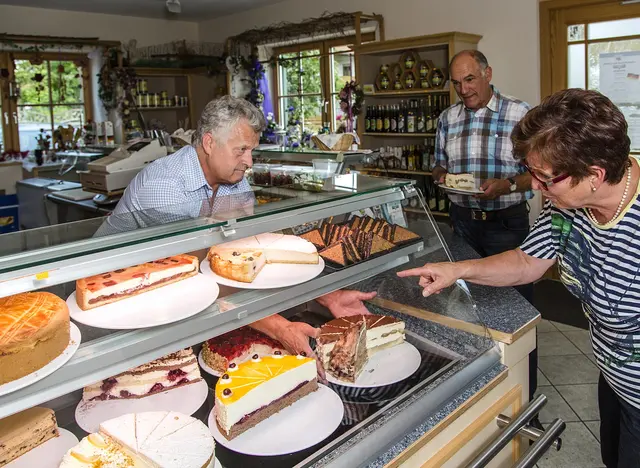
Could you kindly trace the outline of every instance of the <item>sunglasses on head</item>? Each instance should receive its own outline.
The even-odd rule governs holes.
[[[536,175],[534,171],[525,163],[521,163],[523,166],[531,175],[541,186],[544,190],[548,190],[552,186],[561,182],[571,176],[568,174],[560,175],[546,180],[542,179]]]

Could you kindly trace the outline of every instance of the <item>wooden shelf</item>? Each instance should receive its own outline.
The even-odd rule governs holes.
[[[432,174],[431,172],[421,171],[413,171],[398,169],[393,169],[369,168],[363,168],[359,171],[364,172],[385,173],[406,174],[425,175],[427,176]]]
[[[414,96],[425,96],[431,94],[448,94],[451,92],[447,89],[420,89],[416,90],[386,91],[382,91],[371,93],[365,93],[365,97],[386,98],[411,97]]]
[[[408,212],[420,214],[424,214],[424,210],[416,208],[408,207],[403,207],[404,210]],[[433,212],[433,211],[430,213],[434,216],[449,217],[449,213],[445,212]]]
[[[378,133],[363,133],[363,136],[377,137],[406,138],[419,138],[434,137],[437,135],[434,133],[386,133],[382,132]]]
[[[188,110],[188,106],[173,106],[165,107],[159,106],[157,107],[141,107],[137,108],[142,112],[149,111],[154,111],[173,110],[185,109]]]

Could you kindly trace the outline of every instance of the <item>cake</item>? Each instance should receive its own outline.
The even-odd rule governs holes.
[[[70,336],[69,310],[65,302],[53,294],[45,292],[31,292],[0,298],[0,385],[10,382],[30,374],[43,367],[61,354],[69,344]]]
[[[466,190],[476,190],[476,183],[474,175],[470,173],[464,173],[462,174],[446,174],[445,179],[445,186],[452,188]]]
[[[76,281],[76,300],[79,307],[83,310],[87,310],[134,296],[194,276],[198,273],[199,262],[196,257],[184,254],[170,257],[81,279]]]
[[[319,260],[317,249],[310,241],[297,236],[272,233],[266,233],[213,246],[209,251],[208,256],[212,271],[225,278],[251,284],[265,264],[318,264]]]
[[[14,460],[49,440],[59,436],[55,414],[51,409],[39,407],[34,407],[0,420],[0,466],[3,466]]]
[[[270,355],[279,350],[283,354],[288,354],[281,343],[260,332],[249,327],[242,327],[211,339],[206,342],[202,349],[202,357],[205,363],[212,369],[220,374],[224,373],[228,368],[231,363],[237,365],[250,359],[256,353],[259,357]]]
[[[319,229],[315,229],[308,232],[298,236],[312,243],[317,249],[321,249],[327,246],[321,234]]]
[[[99,431],[88,436],[66,453],[59,468],[208,468],[214,465],[214,441],[208,428],[198,420],[180,413],[159,411],[129,414],[100,423]]]
[[[256,355],[249,361],[237,365],[232,365],[218,381],[215,390],[215,403],[216,423],[223,436],[230,440],[234,438],[317,389],[317,372],[315,360],[300,355],[296,356],[277,354],[261,357]]]
[[[83,393],[83,401],[122,399],[137,399],[177,388],[200,381],[201,377],[197,359],[191,348],[187,348],[142,365],[84,388]]]
[[[334,343],[332,349],[326,356],[326,371],[338,379],[354,383],[367,362],[366,333],[366,324],[360,315],[360,322],[350,322],[346,329],[342,330],[342,332]]]
[[[325,369],[338,378],[331,369],[330,364],[330,358],[336,344],[354,324],[358,324],[364,322],[366,329],[366,349],[368,358],[380,350],[395,346],[404,342],[405,338],[404,330],[405,328],[405,323],[391,316],[371,315],[357,315],[334,319],[328,322],[321,327],[319,336],[317,340],[317,353]]]

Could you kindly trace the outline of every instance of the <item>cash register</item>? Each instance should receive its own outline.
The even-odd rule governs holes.
[[[103,202],[115,195],[120,195],[140,170],[153,161],[167,155],[167,148],[157,139],[141,139],[115,150],[107,156],[89,163],[88,171],[80,173],[80,181],[84,190],[100,194],[93,200],[97,203]]]

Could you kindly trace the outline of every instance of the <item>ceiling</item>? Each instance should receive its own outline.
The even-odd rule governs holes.
[[[182,13],[177,15],[169,14],[166,9],[164,0],[0,0],[0,4],[83,12],[99,13],[150,18],[171,18],[186,21],[201,21],[281,2],[282,0],[180,0],[182,7]]]

